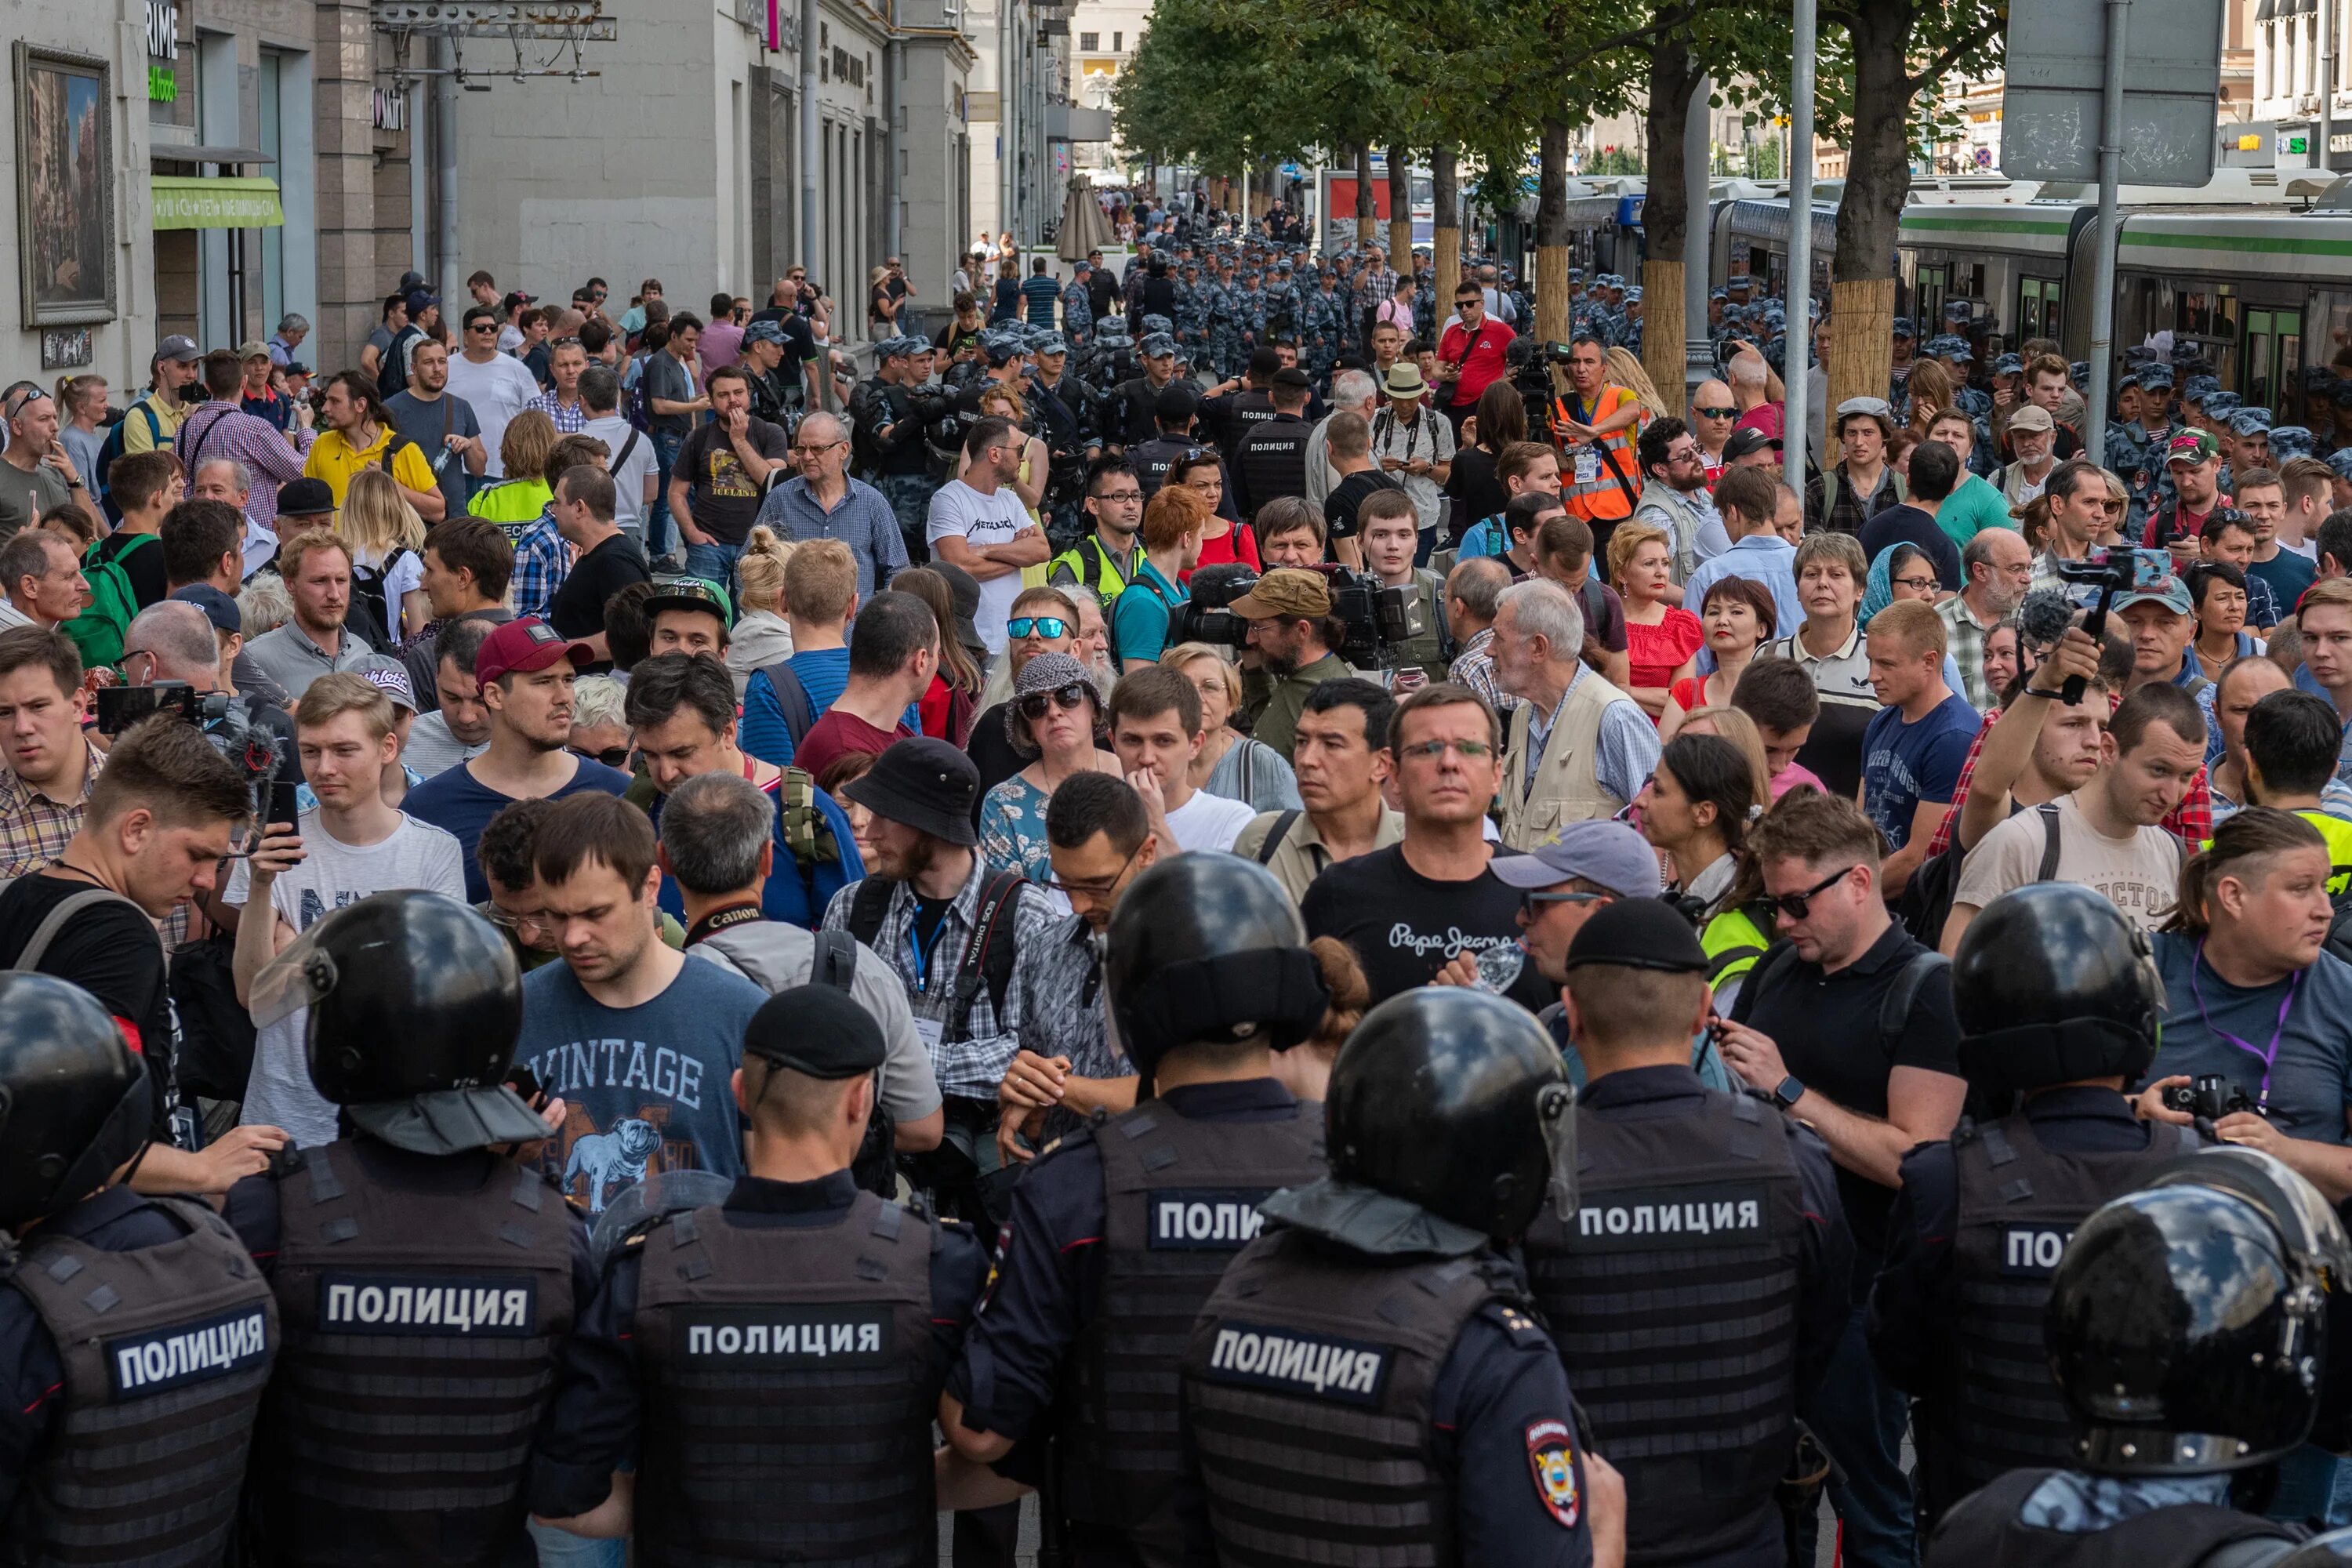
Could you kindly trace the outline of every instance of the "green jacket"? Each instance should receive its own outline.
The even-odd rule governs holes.
[[[1245,704],[1254,720],[1250,731],[1253,737],[1279,752],[1288,762],[1295,747],[1297,725],[1308,692],[1324,681],[1349,677],[1355,671],[1336,654],[1327,654],[1324,658],[1301,668],[1276,682],[1261,671],[1251,671],[1245,680]]]

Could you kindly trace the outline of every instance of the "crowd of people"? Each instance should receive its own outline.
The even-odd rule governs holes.
[[[31,1258],[1,1290],[0,1526],[44,1561],[216,1563],[234,1532],[263,1559],[541,1562],[930,1561],[949,1508],[957,1563],[1011,1562],[1025,1490],[1081,1561],[1811,1563],[1823,1494],[1850,1563],[2074,1561],[1985,1555],[2030,1523],[2095,1534],[2165,1507],[2208,1506],[2212,1545],[2352,1517],[2312,1352],[2297,1424],[2269,1405],[2184,1428],[2041,1358],[2034,1335],[2110,1199],[2203,1236],[2141,1186],[2208,1187],[2294,1270],[2352,1264],[2328,1208],[2352,1191],[2352,943],[2335,925],[2352,870],[2352,454],[2252,415],[2205,370],[2133,354],[2102,467],[2082,455],[2080,372],[2038,342],[1980,364],[1964,330],[1897,349],[1892,394],[1839,404],[1808,485],[1781,481],[1789,312],[1737,280],[1714,301],[1720,374],[1671,404],[1641,374],[1639,290],[1571,273],[1573,342],[1529,353],[1533,311],[1509,268],[1294,256],[1280,221],[1225,237],[1185,209],[1140,212],[1137,264],[1063,282],[980,248],[936,340],[905,332],[917,289],[894,261],[870,279],[871,374],[842,385],[823,296],[800,269],[698,320],[648,281],[617,317],[594,279],[559,311],[478,273],[455,327],[412,278],[356,367],[310,385],[299,318],[233,352],[163,339],[148,391],[111,420],[91,377],[0,395],[0,1215]],[[2284,1360],[2320,1307],[2249,1285]],[[19,1074],[50,1038],[79,1063],[44,1090]],[[181,1514],[95,1488],[131,1463]],[[2150,1432],[2197,1440],[2169,1468],[2133,1461]],[[241,1435],[198,1459],[177,1446],[205,1421]],[[2084,1306],[2068,1344],[2127,1331]]]

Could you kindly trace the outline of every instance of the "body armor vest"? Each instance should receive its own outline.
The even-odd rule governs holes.
[[[1169,1509],[1179,1468],[1180,1365],[1195,1321],[1229,1263],[1260,1231],[1256,1205],[1276,1190],[1316,1181],[1326,1174],[1320,1117],[1302,1112],[1286,1121],[1212,1121],[1184,1118],[1163,1104],[1145,1104],[1091,1130],[1102,1164],[1105,1197],[1105,1277],[1096,1310],[1076,1347],[1066,1440],[1065,1506],[1072,1518],[1129,1531],[1149,1561],[1180,1562],[1181,1545]]]
[[[861,1191],[837,1222],[820,1227],[754,1227],[731,1225],[716,1207],[677,1215],[647,1235],[643,1249],[635,1334],[645,1420],[636,1506],[638,1557],[646,1565],[823,1563],[843,1568],[928,1568],[938,1553],[930,1434],[940,1380],[929,1266],[940,1237],[934,1221]]]
[[[2160,1563],[2168,1568],[2197,1568],[2231,1543],[2269,1539],[2281,1542],[2280,1555],[2305,1533],[2294,1527],[2221,1506],[2190,1503],[2153,1510],[2104,1530],[2075,1531],[2025,1524],[2018,1517],[2028,1498],[2055,1472],[2048,1468],[2017,1469],[1991,1483],[1950,1514],[1935,1532],[1923,1556],[1923,1568],[2144,1568]]]
[[[1239,441],[1234,468],[1237,483],[1247,499],[1253,513],[1276,497],[1306,495],[1306,450],[1314,427],[1297,416],[1274,418],[1250,426]]]
[[[2140,1186],[2157,1169],[2201,1144],[2193,1129],[2155,1126],[2147,1150],[2134,1152],[2059,1153],[2041,1142],[2030,1117],[2022,1113],[1961,1131],[1953,1139],[1959,1220],[1952,1246],[1956,1315],[1951,1376],[1940,1396],[1922,1402],[1922,1466],[1930,1507],[1941,1510],[2011,1469],[2066,1463],[2074,1457],[2074,1427],[2048,1365],[2043,1345],[2043,1320],[2053,1270],[2074,1228],[2110,1198]]]
[[[1525,1238],[1530,1282],[1601,1448],[1626,1477],[1630,1556],[1706,1555],[1752,1539],[1787,1467],[1793,1443],[1803,1196],[1784,1121],[1752,1097],[1707,1090],[1696,1114],[1623,1120],[1589,1113],[1580,1120],[1579,1215],[1566,1225],[1547,1206]]]
[[[369,1174],[349,1140],[306,1151],[278,1185],[283,1236],[272,1280],[287,1329],[287,1362],[272,1390],[260,1512],[273,1561],[326,1565],[359,1563],[496,1564],[524,1531],[527,1466],[538,1426],[555,1393],[557,1352],[573,1321],[571,1209],[538,1173],[496,1160],[480,1188],[454,1194],[393,1189]]]
[[[4,1278],[28,1300],[54,1340],[66,1373],[57,1440],[26,1476],[14,1510],[0,1524],[0,1562],[42,1565],[138,1563],[142,1568],[210,1568],[220,1562],[230,1539],[254,1425],[278,1343],[278,1317],[267,1283],[226,1224],[203,1204],[152,1197],[145,1204],[166,1210],[188,1233],[170,1242],[128,1251],[107,1251],[45,1226]]]
[[[1459,1561],[1454,1524],[1456,1481],[1433,1462],[1431,1438],[1435,1384],[1465,1323],[1487,1300],[1518,1294],[1507,1265],[1496,1258],[1379,1260],[1285,1229],[1260,1237],[1232,1264],[1202,1314],[1183,1362],[1183,1391],[1218,1561],[1224,1563],[1379,1563],[1383,1568],[1444,1568]]]

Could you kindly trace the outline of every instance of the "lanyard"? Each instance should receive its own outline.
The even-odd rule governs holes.
[[[2190,975],[2190,988],[2202,1021],[2210,1030],[2232,1046],[2264,1061],[2264,1070],[2257,1100],[2257,1109],[2266,1109],[2272,1074],[2283,1033],[2304,973],[2299,970],[2291,977],[2284,998],[2280,1005],[2268,1048],[2258,1048],[2250,1042],[2214,1025],[2206,1007],[2198,976],[2198,970],[2204,965],[2204,942],[2198,942]]]
[[[948,911],[943,910],[940,918],[934,929],[928,952],[920,938],[921,911],[919,904],[908,924],[908,942],[915,967],[916,989],[919,994],[928,994],[928,965],[929,957],[935,954],[948,926]]]

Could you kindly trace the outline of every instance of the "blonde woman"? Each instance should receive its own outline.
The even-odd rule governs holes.
[[[794,546],[763,524],[752,528],[737,564],[739,618],[731,631],[727,661],[740,698],[752,673],[784,661],[793,654],[793,630],[784,614],[782,599],[785,570]]]
[[[1906,384],[1907,413],[1906,426],[1917,440],[1927,440],[1937,415],[1955,405],[1952,382],[1945,367],[1934,359],[1922,359],[1912,365]]]
[[[1189,768],[1192,788],[1246,804],[1258,811],[1302,808],[1291,764],[1277,751],[1233,729],[1230,721],[1242,705],[1242,688],[1237,669],[1215,648],[1205,643],[1185,643],[1165,650],[1158,662],[1183,676],[1199,691],[1205,742]]]
[[[1643,412],[1637,426],[1671,411],[1636,356],[1623,347],[1612,347],[1605,353],[1606,381],[1633,394],[1642,405]]]
[[[56,384],[55,402],[61,423],[59,436],[77,471],[86,482],[95,486],[98,458],[110,433],[102,422],[108,411],[109,384],[104,376],[88,373],[59,377]]]
[[[1017,391],[1008,384],[988,388],[977,400],[982,416],[1005,418],[1025,432],[1020,470],[1012,487],[1034,521],[1042,522],[1040,509],[1049,465],[1047,449],[1040,438],[1026,434],[1025,406]],[[959,457],[957,477],[960,480],[968,470],[971,457],[967,450]]]
[[[1612,531],[1607,549],[1609,573],[1622,598],[1629,648],[1630,694],[1656,722],[1670,702],[1673,687],[1694,675],[1696,653],[1706,639],[1699,617],[1664,599],[1671,584],[1671,543],[1664,531],[1652,524],[1628,520]]]
[[[334,528],[352,552],[352,579],[350,617],[357,630],[381,649],[395,648],[421,631],[431,618],[429,600],[422,585],[425,524],[391,477],[376,468],[354,471]]]

